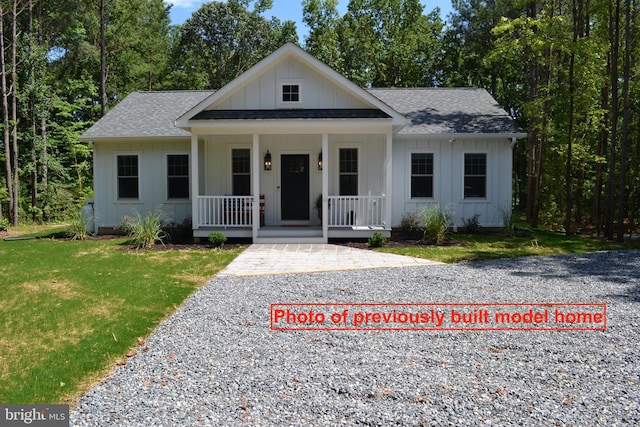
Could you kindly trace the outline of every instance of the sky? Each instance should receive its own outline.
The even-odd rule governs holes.
[[[273,0],[273,7],[264,14],[268,17],[274,16],[282,21],[291,20],[295,22],[297,30],[302,42],[304,36],[308,31],[307,27],[302,23],[302,0]],[[208,2],[208,0],[165,0],[166,3],[173,4],[170,13],[173,24],[181,24],[186,20],[204,3]],[[452,9],[451,4],[452,0],[420,0],[425,8],[425,13],[431,12],[434,8],[439,7],[441,10],[441,16],[445,19]],[[341,15],[345,13],[348,4],[348,0],[340,0],[338,10]]]

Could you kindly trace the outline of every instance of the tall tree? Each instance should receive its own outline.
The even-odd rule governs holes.
[[[618,135],[618,131],[619,111],[618,107],[619,99],[619,86],[618,88],[619,74],[618,64],[619,58],[620,22],[620,0],[611,0],[609,3],[609,37],[611,61],[610,73],[611,111],[610,115],[611,121],[609,142],[610,150],[609,158],[608,162],[609,166],[606,193],[607,191],[607,201],[605,221],[605,236],[609,239],[613,239],[614,235],[615,195],[615,184],[616,150]]]
[[[287,41],[297,41],[297,35],[288,21],[283,24],[277,19],[267,20],[262,13],[271,7],[271,0],[253,1],[254,10],[249,10],[250,0],[230,0],[226,2],[214,1],[203,4],[182,26],[179,40],[174,49],[173,56],[174,88],[219,88],[235,78]]]
[[[2,143],[4,154],[5,183],[7,192],[8,208],[8,218],[10,223],[15,224],[14,218],[16,213],[13,209],[14,203],[13,199],[14,195],[13,187],[12,158],[10,140],[10,133],[11,125],[9,119],[9,92],[7,74],[7,64],[5,58],[5,40],[8,39],[5,35],[4,19],[5,15],[4,3],[0,1],[0,68],[1,66],[0,75],[2,98],[2,135],[3,133]]]
[[[333,68],[338,69],[342,69],[341,52],[339,46],[339,30],[340,16],[337,8],[338,0],[305,0],[302,2],[303,8],[303,21],[310,30],[309,34],[305,38],[305,49],[315,57],[321,60]]]
[[[617,238],[618,241],[623,241],[625,226],[625,220],[627,217],[627,177],[626,179],[629,147],[630,105],[630,96],[629,92],[631,61],[631,40],[632,36],[631,23],[631,0],[626,0],[625,15],[625,33],[623,69],[623,87],[622,91],[623,101],[623,114],[621,144],[620,175],[618,199]]]
[[[363,86],[387,86],[400,87],[434,85],[438,83],[441,74],[439,68],[442,34],[444,25],[437,10],[425,15],[423,7],[418,0],[350,0],[345,16],[339,17],[335,0],[309,0],[304,2],[304,17],[306,25],[311,29],[306,40],[306,49],[335,68],[347,77]]]

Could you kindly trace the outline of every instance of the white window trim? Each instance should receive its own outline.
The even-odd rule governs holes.
[[[138,151],[132,152],[128,152],[115,152],[113,159],[114,180],[113,191],[114,191],[113,198],[116,204],[139,204],[143,203],[143,194],[142,173],[143,169],[142,164],[142,153]],[[119,198],[119,186],[118,163],[118,156],[137,156],[138,160],[138,198]]]
[[[489,151],[485,149],[480,149],[476,150],[466,150],[462,152],[461,165],[462,180],[461,185],[461,189],[462,191],[461,196],[462,202],[470,202],[474,203],[481,202],[487,202],[492,199],[490,199],[490,188],[489,181],[491,167],[490,166],[490,159],[491,157]],[[464,187],[465,175],[465,154],[485,154],[486,161],[485,182],[485,197],[465,197]]]
[[[254,193],[252,175],[253,177],[253,151],[252,146],[243,144],[234,145],[228,145],[228,152],[227,156],[228,162],[228,166],[227,177],[228,181],[227,190],[228,188],[227,194],[232,196],[233,192],[233,150],[249,150],[249,166],[250,188],[250,194],[253,195]]]
[[[277,83],[277,107],[281,109],[301,108],[304,94],[304,90],[302,80],[298,79],[279,79]],[[299,89],[299,101],[291,101],[287,102],[283,101],[283,85],[297,85]]]
[[[408,171],[408,178],[405,177],[406,202],[431,202],[439,199],[438,185],[439,181],[439,165],[436,150],[430,149],[415,149],[407,151],[405,170]],[[433,176],[432,183],[433,187],[432,191],[433,195],[432,197],[417,197],[415,198],[411,197],[412,157],[413,154],[433,154]]]
[[[357,154],[358,170],[356,175],[358,181],[357,196],[362,195],[362,175],[363,177],[362,156],[361,143],[339,143],[341,144],[336,144],[336,148],[334,160],[336,180],[335,185],[335,195],[340,196],[340,178],[341,174],[340,169],[340,149],[357,149]]]
[[[191,157],[190,153],[186,152],[166,152],[164,158],[164,168],[163,175],[165,178],[165,203],[183,203],[187,201],[191,201],[191,184],[192,180],[191,161]],[[186,155],[188,159],[188,168],[189,190],[189,198],[169,198],[168,191],[169,191],[168,186],[169,175],[168,174],[168,157],[174,155]]]

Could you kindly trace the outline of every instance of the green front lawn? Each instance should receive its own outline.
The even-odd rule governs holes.
[[[138,341],[148,335],[160,321],[175,311],[190,294],[235,258],[242,249],[220,250],[203,249],[154,251],[132,251],[123,245],[124,239],[74,241],[46,239],[18,241],[0,241],[0,323],[2,330],[0,337],[0,403],[70,403],[106,374],[116,362],[122,361],[128,351],[144,351]]]
[[[568,237],[558,233],[543,231],[536,231],[529,233],[524,233],[520,236],[507,236],[496,234],[469,234],[459,233],[451,234],[448,243],[442,246],[423,246],[417,245],[405,247],[388,247],[376,249],[380,251],[429,259],[447,263],[453,263],[477,261],[486,259],[511,258],[526,256],[540,256],[589,252],[603,250],[626,249],[640,249],[640,241],[618,243],[605,241],[601,239],[572,236]]]

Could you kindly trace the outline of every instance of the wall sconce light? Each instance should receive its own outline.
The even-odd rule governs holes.
[[[318,160],[317,164],[318,166],[318,170],[323,170],[323,161],[322,152],[321,150],[318,156]]]
[[[265,171],[269,171],[272,170],[272,158],[270,153],[268,149],[264,157],[264,169]]]

